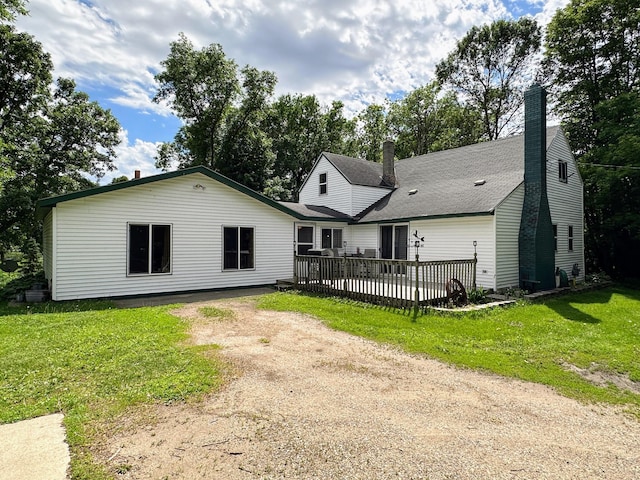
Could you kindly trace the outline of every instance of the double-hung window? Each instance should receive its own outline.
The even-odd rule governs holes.
[[[568,226],[568,251],[573,251],[574,247],[573,242],[574,244],[574,229],[572,225]]]
[[[225,226],[223,229],[223,270],[253,269],[255,267],[254,228],[250,227]]]
[[[322,248],[343,248],[342,229],[337,228],[335,229],[327,228],[322,230]]]
[[[319,194],[322,195],[327,194],[327,173],[320,173],[319,176]]]
[[[128,267],[127,271],[129,275],[152,274],[166,274],[171,273],[171,225],[165,224],[149,224],[132,223],[128,225]]]
[[[568,163],[565,161],[559,161],[558,164],[559,172],[558,174],[560,182],[567,183],[568,181]]]

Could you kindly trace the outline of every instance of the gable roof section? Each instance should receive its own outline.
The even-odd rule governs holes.
[[[496,207],[524,181],[524,134],[428,154],[403,160],[396,163],[397,187],[391,195],[386,196],[363,213],[358,223],[404,221],[421,218],[484,215],[493,214]],[[560,130],[559,127],[549,127],[547,131],[547,149]],[[476,181],[485,181],[480,185],[475,185]]]
[[[383,168],[382,164],[359,158],[345,156],[328,152],[322,152],[314,164],[311,171],[315,170],[316,166],[323,157],[327,159],[346,180],[353,185],[376,187],[388,189],[393,189],[382,181]],[[307,175],[300,189],[302,189],[312,175]]]
[[[328,221],[344,221],[349,222],[353,218],[346,214],[330,208],[328,207],[303,204],[292,202],[278,202],[282,205],[298,213],[306,219],[317,221],[327,220]]]
[[[38,219],[43,219],[51,209],[60,203],[110,192],[178,177],[195,174],[202,174],[284,213],[303,220],[326,220],[325,215],[318,214],[317,218],[312,216],[307,216],[300,212],[292,209],[259,193],[204,166],[197,166],[180,170],[127,181],[93,188],[56,196],[40,199],[36,206],[36,214]],[[310,209],[309,215],[313,213]]]
[[[389,188],[391,188],[383,183],[382,178],[383,172],[383,168],[382,164],[359,158],[356,158],[324,152],[323,154],[345,178],[350,184],[355,185]]]

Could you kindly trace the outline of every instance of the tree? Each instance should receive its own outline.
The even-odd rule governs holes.
[[[271,140],[271,148],[275,156],[273,176],[268,182],[267,195],[282,200],[295,200],[304,180],[322,151],[348,154],[346,139],[353,135],[353,123],[343,116],[343,103],[334,101],[330,107],[323,107],[314,95],[287,95],[280,97],[270,105],[269,113],[264,123],[264,128]]]
[[[14,20],[16,15],[26,15],[27,11],[24,5],[24,2],[20,0],[0,0],[0,20]]]
[[[454,51],[436,67],[437,80],[443,85],[451,87],[462,96],[466,103],[480,112],[484,128],[484,136],[489,140],[497,139],[514,118],[522,106],[524,86],[532,81],[528,74],[533,65],[534,59],[540,48],[541,38],[540,28],[532,18],[522,17],[516,21],[500,20],[481,27],[474,27],[458,42]]]
[[[268,139],[260,129],[269,97],[273,94],[277,80],[273,73],[246,66],[239,73],[235,61],[227,58],[219,44],[214,44],[197,51],[184,34],[180,34],[179,39],[171,44],[169,56],[161,63],[164,70],[155,76],[159,88],[154,98],[156,102],[169,101],[176,113],[184,122],[173,142],[162,145],[157,154],[157,166],[166,170],[175,166],[179,168],[195,165],[206,165],[256,190],[261,190],[272,165],[268,149]]]
[[[76,91],[73,80],[59,79],[55,90],[50,90],[52,63],[38,42],[25,33],[16,33],[12,27],[0,24],[0,45],[5,53],[0,59],[0,161],[3,173],[0,180],[0,243],[5,249],[17,245],[26,245],[34,238],[40,241],[39,224],[35,218],[35,203],[39,198],[72,191],[91,185],[86,175],[102,176],[106,170],[113,169],[114,146],[118,144],[119,125],[110,112],[91,102],[85,93]]]
[[[563,9],[558,11],[548,26],[545,56],[545,65],[557,103],[557,108],[577,157],[585,183],[585,215],[587,263],[592,270],[601,269],[612,275],[638,277],[638,252],[640,248],[640,133],[640,103],[638,99],[640,94],[640,5],[638,0],[573,0]]]
[[[440,87],[435,81],[411,92],[404,98],[391,103],[387,122],[396,142],[395,148],[396,154],[400,159],[424,154],[434,151],[452,148],[475,143],[480,139],[482,132],[482,125],[476,112],[459,104],[454,93],[450,92],[441,97]]]
[[[384,106],[377,104],[369,104],[357,117],[356,137],[354,149],[356,156],[366,159],[370,161],[378,162],[382,162],[382,143],[391,136],[387,120],[387,113]]]

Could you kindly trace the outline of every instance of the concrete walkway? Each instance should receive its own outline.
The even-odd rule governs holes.
[[[67,480],[67,472],[70,460],[69,450],[65,436],[65,430],[62,424],[63,414],[54,414],[10,424],[0,425],[0,477],[4,480]]]
[[[248,296],[255,296],[274,292],[273,287],[255,287],[253,288],[246,288],[196,292],[190,293],[160,295],[156,296],[144,296],[128,298],[115,299],[114,302],[118,308],[133,308],[147,306],[155,306],[182,303],[191,303],[233,298]]]

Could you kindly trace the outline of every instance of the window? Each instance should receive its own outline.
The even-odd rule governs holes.
[[[128,274],[132,275],[143,274],[154,274],[171,273],[171,225],[147,224],[129,224],[128,229]]]
[[[255,265],[254,256],[255,258],[254,245],[254,227],[223,227],[223,270],[253,269]]]
[[[322,229],[322,248],[343,248],[342,233],[342,229],[332,229]]]
[[[314,245],[314,226],[297,226],[297,255],[306,255],[310,249],[313,249]]]
[[[568,166],[567,162],[563,161],[559,161],[558,163],[559,169],[559,180],[562,182],[567,183],[568,181]]]
[[[327,173],[320,173],[319,176],[319,191],[320,195],[327,194]]]
[[[554,247],[554,251],[557,252],[558,250],[558,235],[557,237],[558,232],[558,228],[557,224],[554,224],[552,225],[553,229]]]
[[[568,226],[568,251],[573,251],[573,247],[574,235],[573,226]]]

